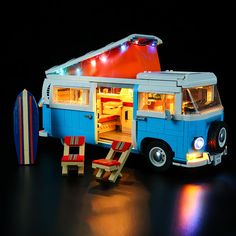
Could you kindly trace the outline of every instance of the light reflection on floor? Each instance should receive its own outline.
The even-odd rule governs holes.
[[[170,174],[157,174],[143,170],[139,165],[139,169],[132,167],[124,167],[122,178],[114,186],[105,187],[96,181],[89,166],[83,177],[74,176],[62,177],[61,172],[60,159],[61,149],[57,155],[43,152],[39,164],[33,167],[21,167],[11,173],[5,192],[6,204],[6,212],[1,209],[2,215],[8,215],[6,226],[10,235],[38,235],[43,235],[72,236],[76,235],[97,236],[107,235],[112,236],[195,236],[203,235],[203,231],[213,233],[204,235],[216,235],[215,232],[225,235],[225,228],[231,232],[235,232],[236,207],[235,200],[236,194],[235,173],[229,169],[223,175],[221,169],[216,172],[212,171],[194,175],[183,170],[176,170]]]
[[[92,231],[93,235],[104,235],[109,232],[109,235],[130,235],[131,231],[133,234],[136,230],[132,227],[133,223],[132,212],[134,209],[129,208],[130,203],[129,202],[130,200],[128,196],[119,196],[115,195],[108,198],[110,199],[104,199],[104,197],[95,197],[91,203],[92,205],[92,210],[93,214],[89,217],[88,222]]]
[[[137,187],[131,186],[132,191],[129,190],[129,186],[122,185],[118,192],[116,188],[107,190],[110,192],[109,196],[103,194],[104,190],[97,188],[97,194],[93,194],[92,199],[89,199],[91,209],[86,221],[90,229],[91,235],[101,236],[108,235],[126,236],[135,235],[145,235],[145,231],[148,226],[149,229],[149,211],[147,201],[148,197],[148,193],[145,191],[140,191]]]
[[[187,184],[182,187],[179,192],[177,196],[175,207],[175,211],[173,215],[176,217],[174,220],[173,235],[180,235],[184,236],[191,235],[198,235],[198,232],[204,219],[204,212],[206,200],[206,196],[209,188],[205,185]]]

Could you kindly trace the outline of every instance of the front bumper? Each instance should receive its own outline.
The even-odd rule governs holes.
[[[215,166],[221,163],[222,157],[223,155],[227,155],[227,145],[222,153],[220,153],[210,154],[209,152],[205,152],[198,154],[193,155],[193,156],[191,159],[190,156],[191,154],[188,153],[186,156],[187,161],[186,164],[180,163],[178,163],[174,162],[173,165],[181,166],[190,168],[193,167],[198,167],[210,164],[212,164]]]

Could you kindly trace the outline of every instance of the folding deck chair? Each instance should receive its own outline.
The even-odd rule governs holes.
[[[119,176],[121,176],[121,171],[129,155],[132,148],[132,144],[128,142],[117,141],[113,141],[111,148],[106,157],[107,158],[93,160],[92,163],[92,168],[97,169],[96,178],[101,179],[103,179],[105,173],[111,172],[109,174],[108,180],[114,183],[118,177]]]
[[[85,137],[83,136],[65,136],[64,139],[64,151],[63,156],[61,160],[62,171],[62,175],[67,175],[68,173],[68,167],[71,166],[77,166],[78,168],[78,173],[79,175],[83,175],[84,173],[84,164],[85,144]],[[70,154],[70,148],[72,147],[79,147],[79,153],[77,154]]]

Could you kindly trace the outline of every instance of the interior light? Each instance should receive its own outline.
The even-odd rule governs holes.
[[[76,74],[79,75],[81,75],[81,69],[79,68],[76,69]]]
[[[122,44],[124,45],[121,45],[120,50],[121,48],[121,52],[123,52],[127,50],[128,46],[126,44]]]
[[[155,47],[157,45],[157,41],[155,39],[151,44],[152,47]]]
[[[94,59],[92,61],[91,59],[91,64],[94,68],[96,65],[96,60]]]
[[[132,44],[134,44],[138,45],[139,43],[139,39],[136,37],[135,37],[131,39]]]
[[[196,150],[200,150],[204,145],[204,141],[203,137],[197,137],[199,138],[195,138],[193,143],[194,145],[194,149]]]
[[[104,63],[108,62],[107,61],[107,56],[103,55],[100,57],[100,60]]]

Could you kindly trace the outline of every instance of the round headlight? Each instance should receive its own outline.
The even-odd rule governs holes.
[[[197,137],[199,138],[195,138],[193,143],[194,145],[194,149],[196,150],[200,150],[204,145],[204,139],[201,137]]]

